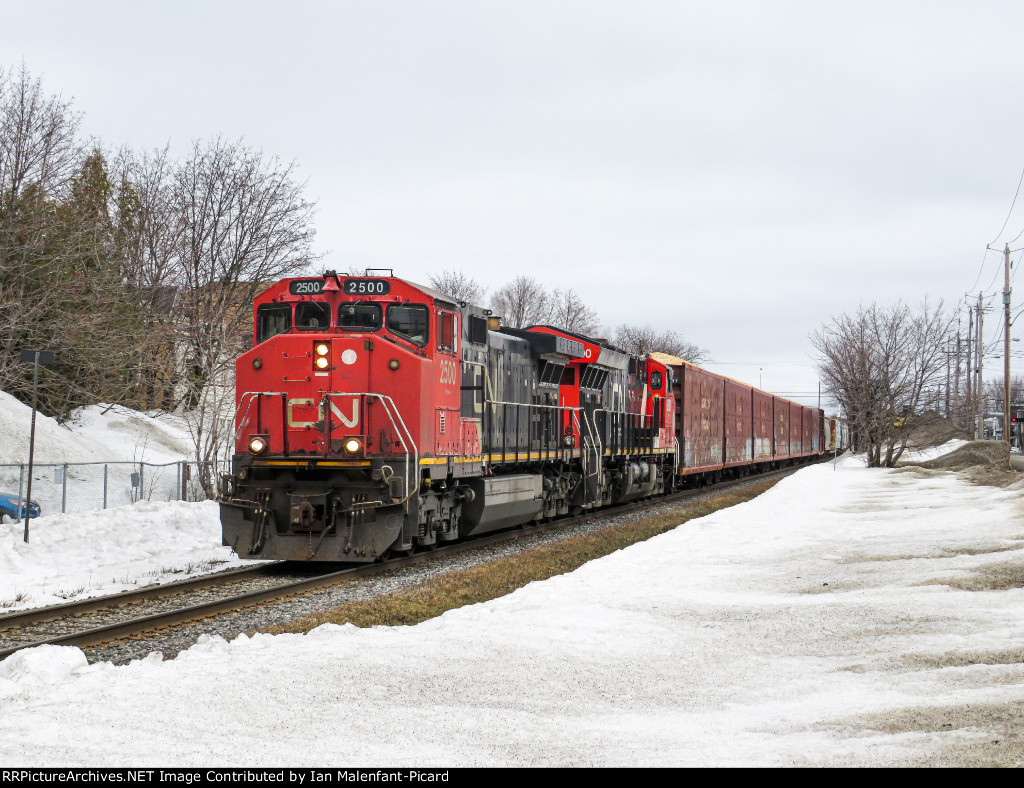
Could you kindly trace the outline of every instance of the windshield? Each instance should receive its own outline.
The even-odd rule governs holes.
[[[295,310],[295,327],[303,331],[326,330],[330,325],[330,313],[329,306],[322,302],[304,302],[296,305]]]
[[[362,330],[375,331],[382,326],[382,310],[379,304],[373,303],[362,303],[356,302],[343,304],[339,307],[338,316],[338,326],[344,330]]]
[[[276,335],[288,332],[291,327],[291,307],[287,305],[265,305],[257,307],[257,326],[256,337],[257,345]]]
[[[387,309],[386,327],[394,334],[421,346],[426,345],[428,340],[428,327],[429,323],[427,306],[418,304],[389,305]]]

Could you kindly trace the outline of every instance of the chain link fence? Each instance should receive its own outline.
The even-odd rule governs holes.
[[[208,499],[204,489],[219,489],[219,473],[230,471],[230,460],[203,463],[184,461],[174,463],[156,464],[143,462],[37,463],[33,464],[32,499],[41,505],[41,516],[63,513],[77,513],[116,507],[141,501],[200,501]],[[17,493],[20,500],[27,493],[28,464],[0,464],[0,492]]]

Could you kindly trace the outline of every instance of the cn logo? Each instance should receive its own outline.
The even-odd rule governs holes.
[[[339,409],[334,400],[331,400],[330,405],[331,413],[339,419],[345,427],[352,428],[358,425],[359,421],[359,398],[354,396],[351,400],[352,405],[351,416],[351,420]]]

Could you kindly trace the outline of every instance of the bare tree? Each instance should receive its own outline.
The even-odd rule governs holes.
[[[491,309],[502,318],[504,324],[513,328],[521,328],[533,324],[547,322],[550,310],[550,296],[539,281],[526,275],[519,275],[496,291],[491,300]]]
[[[487,289],[474,279],[463,272],[455,269],[448,269],[428,274],[428,282],[432,288],[444,294],[458,302],[469,304],[481,304]]]
[[[54,351],[57,361],[46,369],[40,385],[40,407],[44,412],[62,419],[79,405],[125,397],[124,371],[131,369],[136,358],[125,338],[137,325],[138,313],[125,293],[115,237],[115,218],[111,211],[112,191],[105,154],[97,147],[88,150],[77,140],[80,116],[71,109],[71,102],[49,94],[24,66],[17,72],[0,72],[0,387],[25,400],[31,392],[31,370],[18,362],[18,350],[32,348]]]
[[[303,198],[303,184],[294,181],[294,163],[285,165],[237,142],[228,142],[219,137],[206,144],[195,142],[188,158],[175,169],[170,193],[171,209],[176,224],[175,280],[181,294],[180,325],[187,350],[187,406],[198,405],[202,388],[223,370],[243,344],[250,329],[252,299],[267,283],[299,272],[317,258],[310,248],[315,232],[312,222],[314,204]]]
[[[575,333],[587,336],[592,336],[599,331],[600,322],[596,311],[584,303],[577,293],[571,288],[564,290],[557,287],[548,299],[548,309],[546,321],[558,328]]]
[[[208,143],[195,142],[187,159],[174,168],[169,187],[170,211],[174,240],[171,282],[178,288],[174,325],[183,371],[185,412],[196,443],[196,458],[203,468],[216,459],[220,447],[230,442],[231,402],[223,393],[233,384],[233,360],[251,341],[251,303],[258,292],[280,277],[296,274],[318,258],[312,251],[314,205],[303,197],[304,184],[294,181],[294,164],[285,165],[237,142],[227,142],[219,137]],[[213,477],[202,484],[208,495],[217,493]]]
[[[660,352],[675,356],[691,363],[698,364],[707,358],[707,351],[684,339],[674,330],[659,331],[648,325],[621,324],[615,330],[614,342],[616,346],[632,354],[640,356],[655,352]]]
[[[145,409],[157,408],[170,411],[177,407],[176,385],[179,379],[179,329],[177,317],[180,299],[178,261],[180,223],[173,212],[171,199],[174,166],[167,146],[149,153],[137,153],[123,146],[113,162],[115,235],[116,254],[121,266],[125,295],[135,299],[138,312],[144,316],[148,341],[138,349],[137,362],[130,374],[136,406]]]
[[[941,302],[933,308],[926,299],[916,313],[901,302],[887,309],[874,304],[860,308],[855,315],[843,314],[812,334],[810,340],[819,354],[818,366],[825,389],[840,405],[851,422],[857,445],[866,447],[869,465],[892,467],[905,449],[910,434],[927,397],[927,393],[945,374],[944,339],[952,319],[943,313]]]
[[[65,303],[66,277],[62,275],[63,259],[56,239],[68,233],[55,231],[65,218],[57,213],[59,202],[70,195],[72,182],[84,153],[77,137],[81,116],[72,110],[70,101],[45,93],[40,79],[33,78],[24,65],[18,72],[0,70],[0,388],[17,396],[26,393],[30,378],[23,365],[18,363],[18,350],[47,341],[39,330],[53,323],[58,304]]]
[[[1004,412],[1004,395],[1005,391],[1003,375],[985,382],[984,386],[985,410],[1000,413]],[[1019,406],[1024,405],[1024,378],[1017,376],[1010,376],[1010,406]]]
[[[41,80],[31,76],[24,64],[18,72],[0,70],[0,215],[9,220],[14,218],[19,204],[29,198],[56,197],[67,191],[82,159],[83,150],[77,139],[81,116],[72,110],[72,102],[44,92]]]

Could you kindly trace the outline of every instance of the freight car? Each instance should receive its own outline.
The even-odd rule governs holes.
[[[387,274],[352,277],[327,271],[323,276],[286,279],[263,291],[254,301],[254,344],[236,363],[235,455],[220,500],[223,540],[241,556],[299,560],[369,562],[508,527],[517,526],[787,464],[823,452],[823,414],[673,358],[633,357],[606,342],[550,327],[507,328],[487,310]]]
[[[825,437],[824,450],[829,453],[841,453],[852,448],[851,433],[848,420],[838,417],[825,417],[824,421]]]

